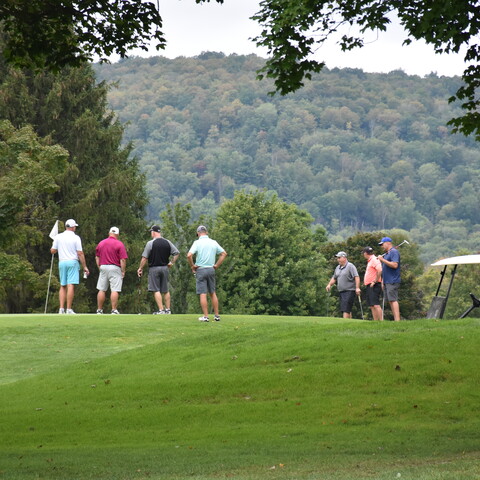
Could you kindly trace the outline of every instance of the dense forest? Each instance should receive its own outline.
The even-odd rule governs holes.
[[[339,241],[359,231],[383,231],[395,228],[405,229],[420,246],[420,257],[426,263],[443,256],[451,256],[460,249],[476,253],[480,240],[479,223],[480,145],[471,137],[451,133],[445,122],[461,113],[458,105],[447,102],[461,84],[460,78],[440,77],[433,73],[424,78],[396,71],[386,74],[370,74],[358,69],[326,69],[309,81],[299,92],[285,96],[268,94],[274,89],[270,81],[256,81],[256,72],[265,61],[255,55],[243,56],[207,52],[195,58],[131,58],[114,64],[94,65],[98,79],[117,85],[108,94],[109,105],[126,126],[124,142],[132,142],[141,170],[146,174],[149,199],[147,218],[157,220],[168,204],[191,204],[193,219],[203,215],[214,216],[219,206],[227,199],[232,199],[235,191],[273,191],[283,200],[309,212],[316,222],[327,229],[330,240]]]

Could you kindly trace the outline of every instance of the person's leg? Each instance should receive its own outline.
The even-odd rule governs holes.
[[[67,290],[66,297],[67,310],[72,308],[74,296],[74,291],[75,285],[71,284],[68,284],[66,287],[66,292]]]
[[[210,293],[211,301],[215,316],[219,316],[219,305],[218,298],[215,291],[214,293]]]
[[[400,312],[399,305],[398,301],[390,301],[390,306],[393,314],[394,320],[395,321],[400,321]]]
[[[61,286],[59,292],[59,305],[60,309],[64,309],[65,307],[66,300],[67,296],[67,286],[65,285],[66,286]]]
[[[165,307],[168,311],[170,309],[171,299],[170,292],[166,292],[165,294],[164,292],[164,299]]]
[[[159,311],[163,310],[162,294],[158,291],[155,291],[154,294],[154,298],[155,300]]]
[[[119,292],[115,291],[111,291],[110,299],[111,301],[111,309],[113,310],[117,310],[119,294]]]
[[[97,294],[97,308],[98,310],[102,310],[106,298],[105,291],[99,290]]]
[[[205,293],[201,293],[203,294],[199,294],[200,304],[204,317],[208,317],[208,305],[207,294]],[[218,308],[218,302],[217,304],[217,310]]]
[[[379,306],[381,305],[375,305],[371,307],[373,320],[380,321],[382,321],[383,320],[382,315],[382,308]]]

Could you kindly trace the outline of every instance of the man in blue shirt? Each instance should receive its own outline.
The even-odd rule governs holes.
[[[196,293],[199,294],[200,302],[203,314],[198,320],[204,322],[208,322],[208,305],[207,292],[210,296],[214,313],[214,321],[220,321],[218,299],[216,294],[215,271],[223,262],[227,254],[223,248],[214,240],[209,238],[206,226],[200,225],[197,229],[198,240],[193,243],[187,255],[187,259],[193,272],[196,276]],[[195,263],[192,257],[195,255]],[[218,260],[215,259],[218,253]]]
[[[384,292],[384,297],[390,304],[394,319],[394,321],[400,321],[400,312],[398,300],[398,293],[401,280],[400,275],[400,252],[393,246],[391,237],[383,237],[379,244],[386,253],[382,255],[378,256],[378,258],[382,263],[382,272]]]

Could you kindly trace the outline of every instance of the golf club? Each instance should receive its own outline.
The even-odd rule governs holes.
[[[384,318],[385,301],[385,294],[383,288],[382,291],[382,298],[383,296],[382,303],[382,319],[381,319],[383,322]]]
[[[141,281],[142,277],[141,276],[137,276],[138,280],[137,287],[137,295],[136,299],[137,307],[137,312],[140,316],[142,314],[140,306],[141,304],[142,289],[141,288]]]
[[[361,299],[359,294],[358,297],[361,313],[362,320],[364,320],[364,317],[362,304]]]
[[[401,243],[393,247],[394,248],[398,248],[403,245],[405,244],[410,245],[410,244],[407,240],[403,240]],[[387,252],[384,253],[378,256],[384,257],[383,256],[387,253],[389,252]]]

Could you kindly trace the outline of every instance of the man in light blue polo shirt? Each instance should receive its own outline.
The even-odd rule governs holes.
[[[220,321],[218,299],[216,294],[215,271],[223,262],[227,254],[223,248],[214,240],[209,238],[207,228],[201,224],[197,229],[198,240],[194,241],[187,255],[187,259],[193,272],[196,276],[196,293],[199,294],[200,302],[203,314],[198,320],[204,322],[208,322],[208,305],[207,292],[210,296],[214,312],[214,321]],[[195,254],[195,263],[193,258]],[[219,255],[216,261],[217,254]]]

